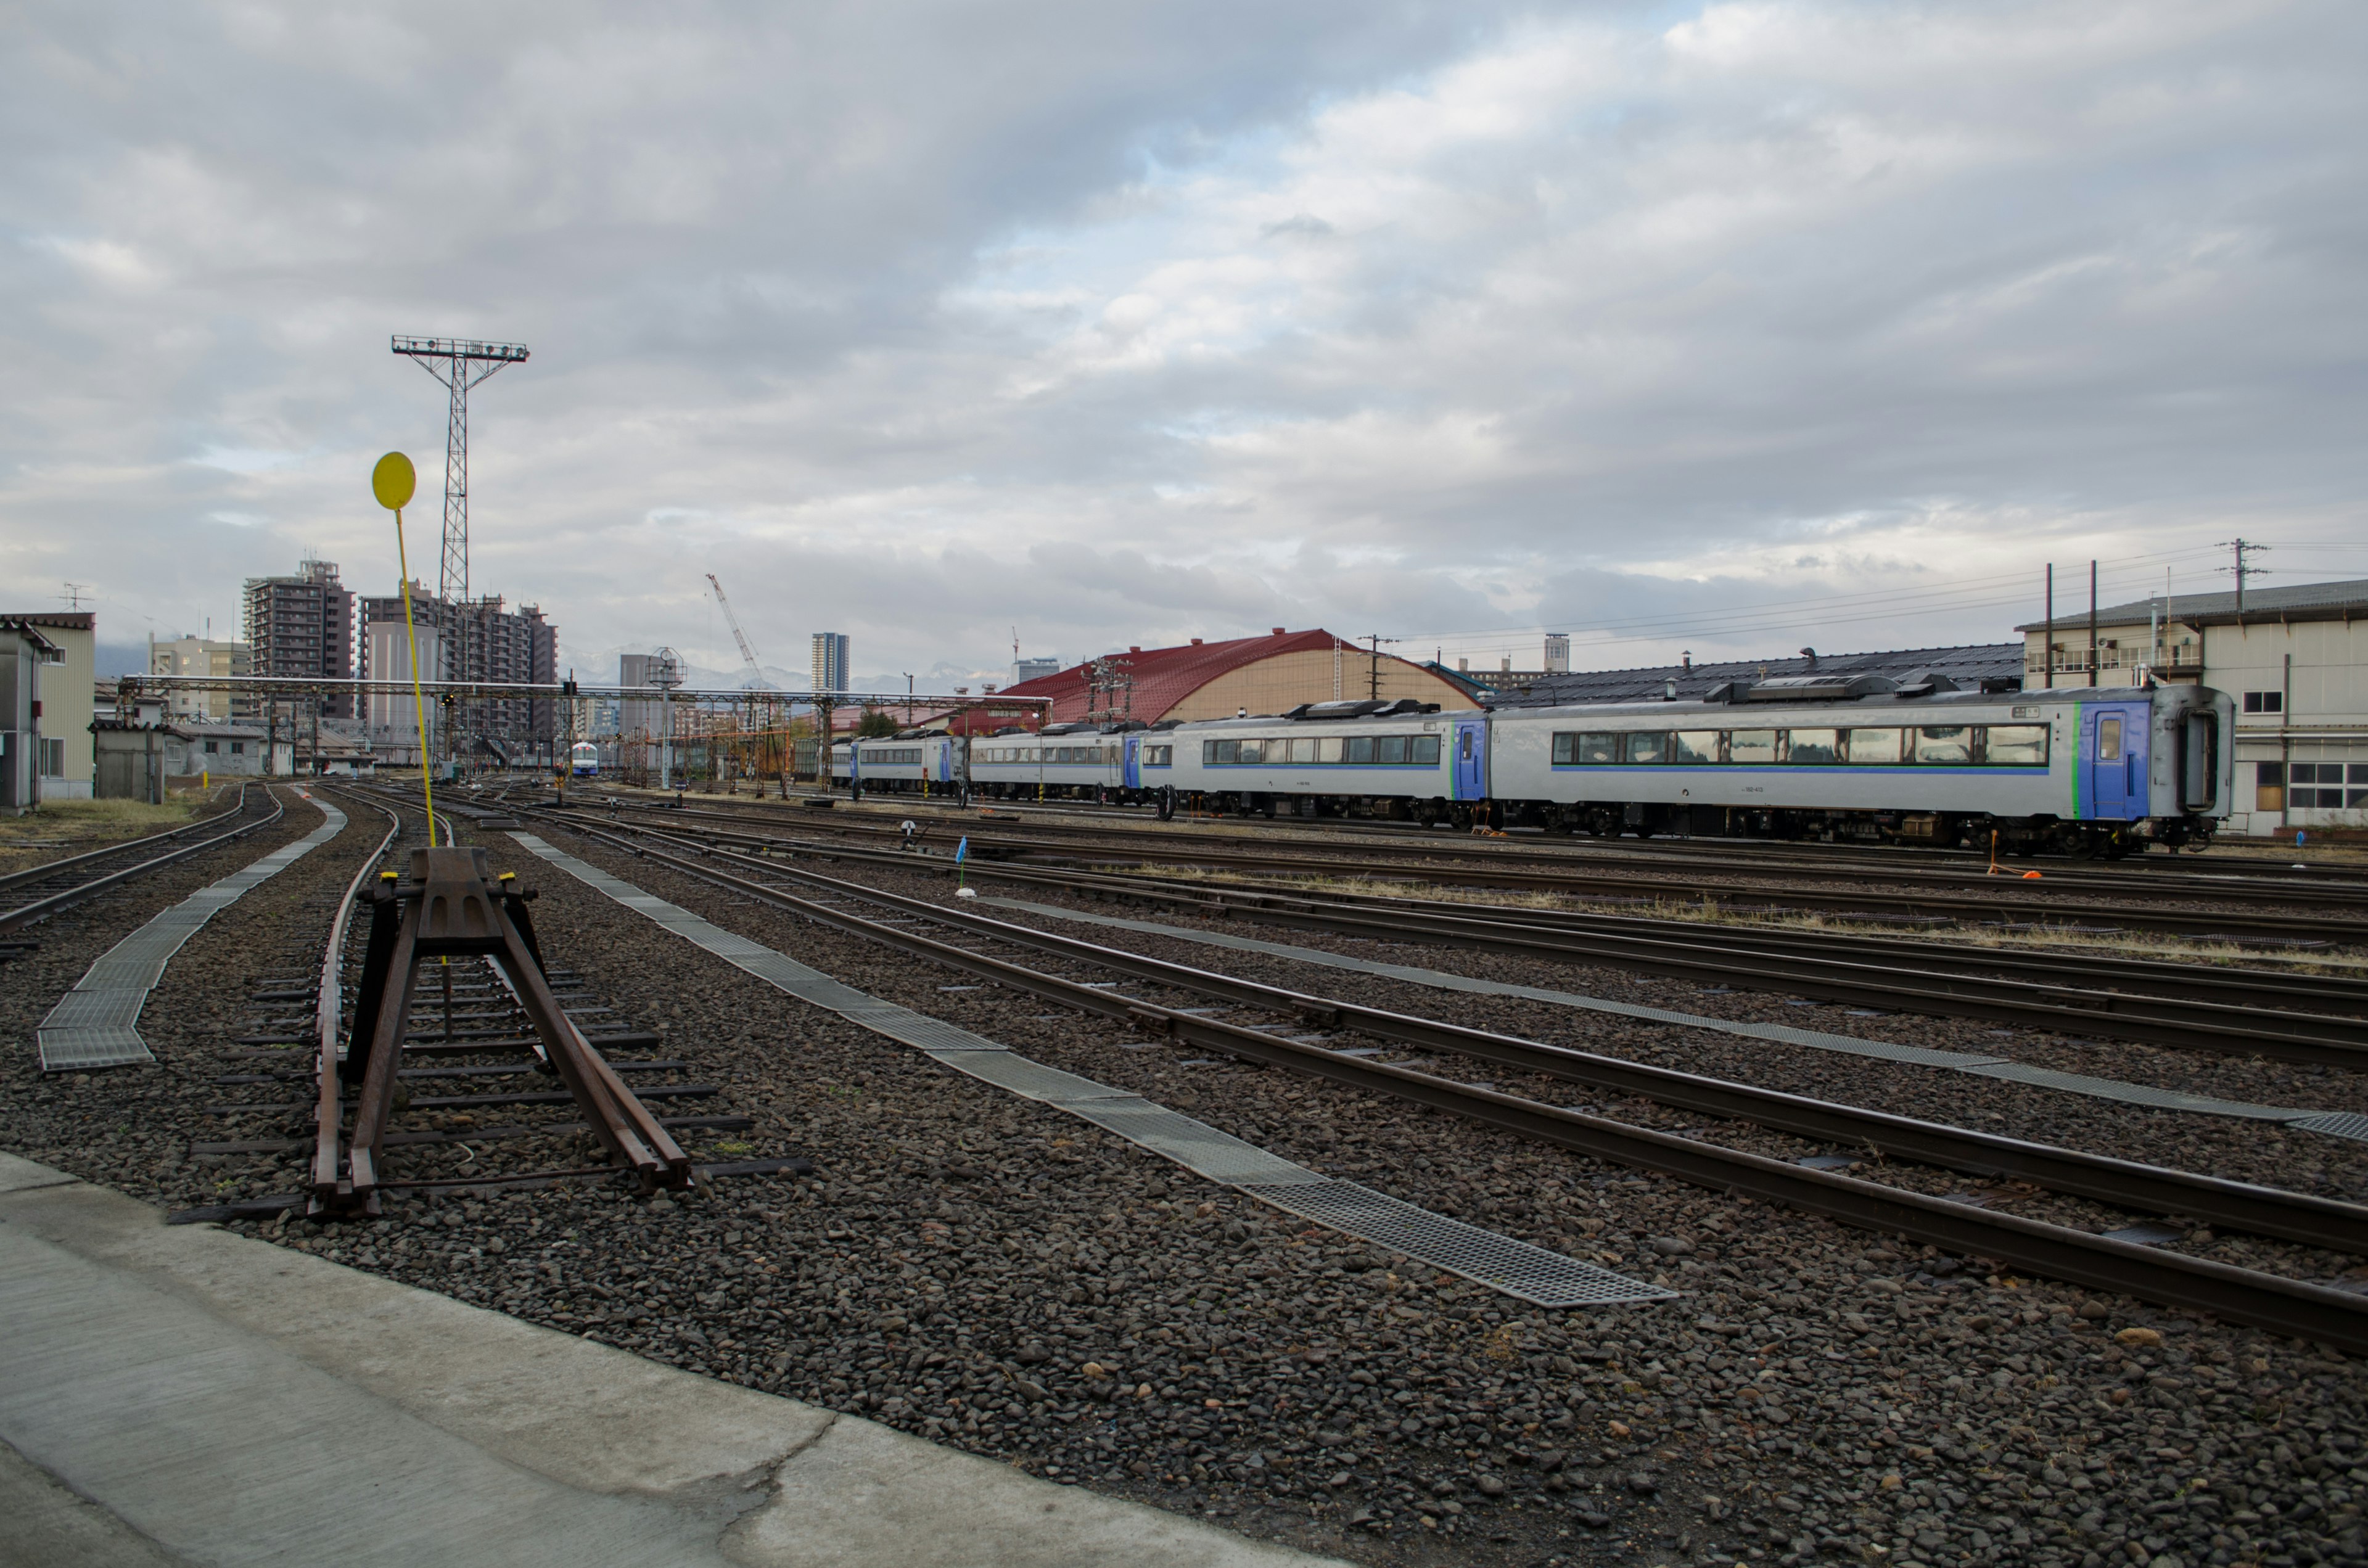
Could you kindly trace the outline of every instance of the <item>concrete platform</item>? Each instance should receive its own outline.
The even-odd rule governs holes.
[[[165,1228],[156,1210],[41,1165],[0,1153],[0,1566],[157,1568],[161,1564],[463,1564],[791,1568],[839,1564],[934,1568],[1125,1563],[1139,1568],[1305,1568],[1320,1561],[1167,1514],[1042,1481],[867,1421],[696,1376],[298,1253],[204,1226]]]

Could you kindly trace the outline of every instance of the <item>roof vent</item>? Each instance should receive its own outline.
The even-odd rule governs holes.
[[[1957,683],[1948,676],[1930,669],[1918,669],[1902,677],[1896,687],[1896,694],[1903,698],[1918,698],[1960,690]]]
[[[1771,677],[1756,682],[1741,693],[1742,701],[1839,701],[1895,691],[1896,683],[1879,675],[1828,673]]]
[[[1275,627],[1271,629],[1271,634],[1275,636],[1281,636],[1285,635],[1285,629],[1281,627]]]
[[[1369,699],[1334,699],[1303,704],[1286,712],[1282,717],[1300,720],[1331,720],[1358,718],[1385,710],[1394,710],[1391,704]]]
[[[1197,637],[1190,639],[1190,645],[1196,646],[1203,645],[1203,639]]]

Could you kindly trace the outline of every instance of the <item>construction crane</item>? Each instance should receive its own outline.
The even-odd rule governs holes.
[[[743,631],[716,574],[710,573],[705,574],[715,594],[748,672],[754,688],[764,690],[775,689],[770,682],[765,677],[749,641]]]

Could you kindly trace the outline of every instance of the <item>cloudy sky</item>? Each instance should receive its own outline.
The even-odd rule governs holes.
[[[1032,656],[1308,626],[1531,666],[1544,629],[1574,631],[1583,665],[1992,640],[2037,610],[2040,571],[2102,559],[2109,596],[2211,588],[2233,535],[2271,542],[2273,582],[2366,574],[2368,8],[2339,0],[1520,6],[1341,0],[759,6],[30,4],[0,14],[0,588],[13,608],[84,586],[110,642],[235,624],[238,582],[317,552],[371,592],[396,580],[393,529],[366,490],[370,462],[394,447],[441,474],[442,390],[387,347],[392,332],[518,339],[534,355],[479,390],[472,424],[473,588],[541,603],[583,675],[613,676],[615,651],[669,642],[712,669],[737,666],[702,574],[718,572],[768,664],[801,671],[811,631],[848,631],[859,674],[994,672],[1018,639]],[[433,501],[411,514],[414,571],[434,576]]]

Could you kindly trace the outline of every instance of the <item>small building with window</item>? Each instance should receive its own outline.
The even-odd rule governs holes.
[[[2204,686],[2228,693],[2236,705],[2236,809],[2226,824],[2229,833],[2287,836],[2297,831],[2368,828],[2368,579],[2278,587],[2248,587],[2241,599],[2233,592],[2160,596],[2098,608],[2093,621],[2085,607],[2019,628],[2025,639],[2026,687],[2129,686],[2151,680]]]

